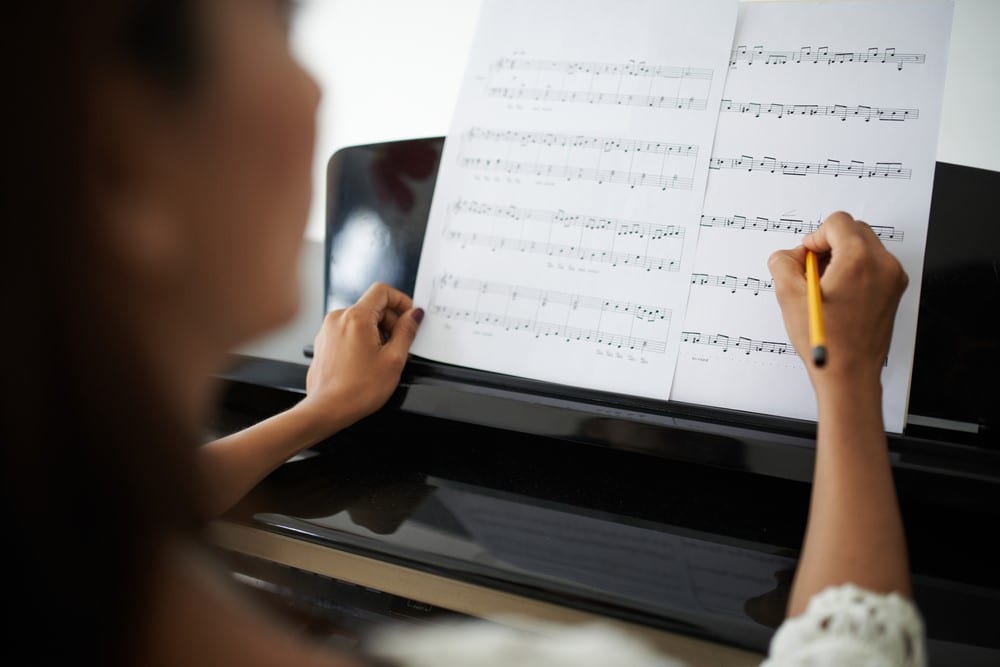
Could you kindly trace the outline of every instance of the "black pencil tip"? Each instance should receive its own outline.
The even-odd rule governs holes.
[[[813,348],[813,361],[817,367],[822,367],[825,365],[827,356],[825,346],[817,346]]]

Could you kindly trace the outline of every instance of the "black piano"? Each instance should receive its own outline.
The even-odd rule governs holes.
[[[815,446],[814,425],[753,414],[570,389],[413,358],[398,389],[382,410],[280,467],[220,522],[220,546],[236,577],[298,617],[310,630],[351,644],[379,622],[481,614],[459,594],[411,597],[389,584],[410,572],[542,606],[697,640],[751,661],[762,656],[782,616],[806,521]],[[1000,513],[1000,227],[992,222],[992,195],[1000,189],[1000,173],[947,163],[937,163],[907,427],[888,441],[909,544],[916,599],[926,620],[931,665],[1000,665],[1000,636],[992,629],[1000,615],[1000,548],[993,546]],[[375,279],[412,291],[443,139],[435,137],[351,147],[336,152],[328,164],[327,234],[323,251],[323,304],[306,304],[319,312],[350,303]],[[304,393],[309,340],[298,362],[236,354],[226,374],[218,433],[248,425],[295,403]],[[339,576],[326,553],[388,568],[374,580],[359,583]],[[312,555],[283,557],[299,544]]]

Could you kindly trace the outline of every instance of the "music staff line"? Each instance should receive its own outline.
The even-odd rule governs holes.
[[[676,175],[666,176],[644,172],[638,172],[554,164],[522,162],[505,160],[474,158],[460,158],[459,165],[465,168],[491,172],[501,172],[511,175],[529,175],[570,180],[581,180],[612,184],[627,185],[633,189],[637,187],[653,187],[665,191],[669,189],[684,190],[693,190],[694,179]]]
[[[459,291],[465,291],[506,297],[511,302],[521,299],[537,301],[542,308],[550,304],[568,305],[573,311],[581,308],[610,313],[630,314],[637,319],[650,322],[669,320],[671,312],[669,308],[648,306],[632,302],[609,299],[565,292],[455,276],[451,274],[443,274],[436,281],[434,286],[438,289],[450,288]]]
[[[707,97],[713,76],[712,69],[649,64],[645,61],[609,63],[518,58],[502,58],[491,66],[486,92],[488,96],[506,99],[548,102],[599,104],[704,111],[707,107]],[[503,75],[508,72],[513,73],[529,72],[537,75],[531,84]],[[553,74],[561,76],[558,86],[544,85],[540,77],[546,74]],[[635,90],[629,81],[637,82],[641,79],[650,79],[644,91]],[[676,86],[667,91],[656,88],[657,81],[674,81]],[[691,81],[697,90],[684,95],[681,91],[683,81]],[[603,82],[614,86],[614,90],[600,89]]]
[[[685,233],[684,226],[668,225],[570,212],[561,209],[557,210],[536,209],[513,206],[494,205],[476,201],[458,200],[452,206],[453,211],[489,217],[502,217],[518,221],[531,220],[552,224],[578,227],[591,230],[610,230],[619,236],[635,236],[652,240],[670,237],[683,237]]]
[[[458,162],[461,167],[474,170],[557,179],[593,181],[599,184],[624,184],[633,189],[637,187],[649,187],[661,189],[692,190],[694,185],[694,169],[697,162],[698,146],[665,142],[539,132],[485,129],[474,127],[464,133],[464,144]],[[538,151],[532,159],[510,157],[510,149],[506,158],[467,155],[468,145],[481,141],[505,143],[519,147],[537,147]],[[573,154],[577,152],[596,152],[596,160],[593,166],[574,163]],[[675,158],[683,159],[691,175],[677,173],[676,166],[666,164]],[[604,154],[617,154],[612,158],[626,163],[609,166],[601,164]],[[543,152],[552,148],[565,149],[565,154],[542,156]],[[659,157],[658,164],[649,164],[646,156]]]
[[[723,353],[733,349],[740,351],[748,356],[752,353],[767,353],[781,356],[795,353],[794,347],[790,343],[782,341],[775,341],[757,340],[742,336],[731,336],[724,334],[704,334],[700,332],[684,331],[681,335],[681,343],[697,344],[722,348]],[[888,355],[883,361],[882,367],[888,367]]]
[[[458,200],[450,208],[451,214],[466,214],[496,219],[510,223],[537,222],[550,226],[549,233],[545,241],[517,236],[456,230],[449,223],[443,231],[444,238],[466,245],[488,247],[492,250],[508,250],[543,254],[609,264],[614,267],[622,265],[654,270],[678,271],[680,263],[678,258],[656,256],[648,252],[651,243],[666,239],[677,239],[683,244],[684,228],[676,225],[664,225],[571,213],[561,210],[530,209],[513,206],[500,206],[471,201]],[[608,249],[587,247],[583,236],[588,232],[606,232],[612,235]],[[580,234],[576,244],[551,241],[553,228],[579,228]],[[645,240],[643,253],[614,249],[618,239],[631,240]]]
[[[489,248],[494,251],[503,250],[541,254],[548,256],[570,258],[594,262],[607,263],[614,267],[621,266],[633,266],[650,271],[654,270],[679,271],[680,260],[654,256],[623,252],[605,251],[597,248],[542,241],[529,240],[470,232],[447,230],[444,235],[446,239],[460,243],[464,247],[469,246]]]
[[[707,109],[707,98],[686,97],[556,89],[549,87],[496,87],[487,88],[488,96],[502,99],[550,102],[598,104],[641,107],[703,110]],[[739,102],[728,99],[722,99],[720,109],[724,113],[740,113],[759,118],[763,115],[780,119],[786,116],[821,117],[838,118],[842,121],[857,119],[869,122],[873,119],[888,122],[899,122],[919,118],[919,109],[907,108],[874,107],[869,105],[858,105],[852,106],[840,104],[827,105],[782,103]]]
[[[644,61],[630,61],[622,63],[606,63],[582,61],[566,61],[524,58],[501,58],[493,64],[493,70],[538,71],[545,71],[568,75],[579,73],[583,74],[646,77],[677,79],[691,78],[710,81],[714,74],[712,69],[659,65],[651,65]]]
[[[755,297],[762,291],[774,291],[774,282],[770,279],[761,279],[754,277],[741,278],[734,275],[715,275],[703,273],[691,273],[691,284],[702,286],[711,286],[729,289],[733,295],[739,289],[750,291]]]
[[[700,226],[707,227],[733,228],[766,232],[775,231],[783,233],[804,234],[811,233],[817,230],[822,223],[822,219],[812,220],[806,220],[790,218],[769,219],[764,217],[751,217],[738,215],[726,216],[713,216],[702,214],[700,221]],[[885,241],[901,242],[904,238],[904,231],[891,226],[869,225],[873,231],[880,240]]]
[[[561,147],[575,149],[599,150],[605,152],[639,153],[697,158],[699,146],[690,144],[681,144],[656,141],[541,132],[509,130],[497,130],[474,127],[467,130],[464,136],[471,141],[478,140],[513,143],[523,146],[533,145]]]
[[[666,342],[647,338],[543,321],[539,319],[509,316],[493,312],[470,310],[435,304],[431,304],[430,312],[448,319],[473,322],[501,328],[507,331],[523,331],[534,334],[535,338],[553,337],[562,338],[567,342],[588,342],[617,349],[643,352],[664,353],[666,349]]]
[[[851,119],[859,119],[869,123],[872,119],[889,122],[899,122],[919,118],[919,109],[873,107],[864,105],[851,106],[838,104],[830,105],[740,102],[724,98],[721,103],[721,112],[746,114],[758,119],[761,115],[777,117],[779,120],[785,116],[826,117],[839,118],[842,122]]]
[[[757,340],[742,336],[730,336],[723,334],[704,334],[700,332],[684,331],[681,335],[681,343],[707,345],[721,348],[724,353],[730,349],[734,349],[748,355],[755,352],[782,355],[794,353],[794,349],[789,342]]]
[[[625,350],[661,353],[666,351],[666,336],[662,340],[635,335],[633,330],[635,322],[648,323],[669,327],[671,312],[669,308],[647,306],[635,303],[570,293],[453,276],[446,273],[435,280],[429,312],[449,319],[502,328],[508,331],[522,331],[534,334],[536,338],[548,337],[563,338],[566,342],[579,341]],[[440,303],[438,297],[441,291],[448,288],[476,293],[477,297],[474,307],[464,307]],[[600,329],[600,323],[605,316],[627,315],[633,323],[628,333]],[[598,327],[579,326],[569,323],[573,313],[581,308],[598,311]],[[480,296],[485,294],[507,297],[507,307],[504,313],[480,308]],[[534,316],[529,317],[521,314],[510,314],[511,306],[519,300],[537,301]],[[544,309],[551,304],[567,307],[567,314],[564,322],[549,321],[545,318]]]
[[[859,178],[910,179],[912,171],[897,162],[879,162],[868,164],[862,161],[852,160],[845,163],[834,159],[829,159],[824,163],[814,163],[785,161],[769,156],[758,159],[752,156],[743,155],[736,158],[710,158],[710,169],[721,170],[740,170],[750,172],[754,171],[794,176],[806,176],[810,174],[838,177],[842,175]]]
[[[897,71],[901,71],[904,64],[925,64],[926,54],[920,53],[897,53],[894,47],[883,48],[871,47],[863,51],[830,51],[829,46],[817,47],[805,46],[793,51],[767,50],[761,45],[750,46],[740,45],[731,51],[730,66],[735,68],[739,62],[746,62],[747,66],[751,66],[755,60],[767,65],[776,65],[810,63],[816,64],[824,63],[828,65],[841,64],[897,64]]]
[[[702,111],[707,108],[708,99],[691,96],[685,97],[617,93],[593,91],[560,90],[551,88],[505,87],[490,87],[486,93],[491,97],[516,100],[525,99],[538,102],[553,102],[599,104],[656,108],[680,109]]]

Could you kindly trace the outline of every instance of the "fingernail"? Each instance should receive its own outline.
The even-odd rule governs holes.
[[[413,310],[411,314],[413,318],[418,324],[422,322],[425,313],[422,308],[418,308]]]

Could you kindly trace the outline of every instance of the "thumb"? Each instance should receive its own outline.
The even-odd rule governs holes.
[[[423,319],[424,313],[423,309],[419,308],[415,308],[406,312],[397,319],[390,332],[389,340],[387,346],[392,347],[404,354],[408,352],[416,336],[420,323]]]

